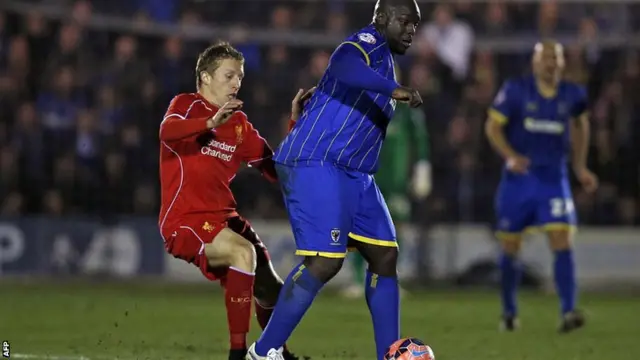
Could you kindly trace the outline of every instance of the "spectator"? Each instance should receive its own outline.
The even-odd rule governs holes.
[[[5,215],[44,213],[54,217],[72,214],[115,215],[121,213],[156,215],[157,209],[158,124],[175,93],[194,91],[194,54],[218,37],[233,42],[246,56],[246,76],[240,96],[250,120],[276,146],[286,130],[290,99],[296,88],[316,85],[329,61],[331,48],[347,33],[370,21],[371,3],[334,0],[327,2],[255,1],[248,3],[228,0],[209,2],[164,0],[160,1],[136,0],[123,3],[104,0],[59,1],[70,20],[59,21],[34,10],[26,14],[0,13],[0,212]],[[408,56],[398,57],[398,78],[420,91],[431,137],[435,192],[429,204],[434,220],[486,221],[501,164],[482,137],[482,126],[497,86],[507,78],[528,72],[531,44],[542,35],[573,39],[566,44],[567,79],[588,85],[592,118],[592,149],[589,161],[602,179],[602,187],[594,198],[577,191],[575,200],[582,223],[640,224],[640,102],[637,97],[640,80],[640,55],[625,43],[637,35],[638,6],[621,3],[569,4],[554,2],[512,2],[488,0],[484,3],[465,1],[422,5],[426,19]],[[284,216],[277,189],[268,184],[256,183],[250,174],[241,173],[234,182],[240,208],[250,208],[253,216],[270,217]],[[102,15],[117,16],[133,25],[129,33],[92,26]],[[294,45],[263,34],[272,29],[279,35],[296,34]],[[207,26],[216,26],[216,36],[200,41],[182,37],[207,34]],[[179,31],[166,34],[164,25],[178,24]],[[604,46],[611,37],[622,41]]]
[[[134,98],[139,91],[139,86],[149,75],[148,67],[146,62],[136,56],[138,48],[138,42],[136,38],[130,35],[122,35],[116,41],[112,59],[108,61],[104,68],[105,70],[102,76],[103,83],[107,83],[112,84],[118,93],[125,99]]]
[[[32,97],[32,92],[35,88],[35,84],[32,82],[35,77],[30,76],[30,60],[29,47],[27,37],[23,35],[17,35],[10,39],[6,63],[6,73],[11,78],[11,82],[13,86],[13,91],[12,91],[14,98],[21,99]]]
[[[85,98],[79,90],[74,86],[75,72],[71,67],[63,67],[58,69],[53,76],[53,83],[44,91],[39,94],[37,101],[37,109],[44,128],[47,134],[49,147],[55,151],[63,151],[69,149],[69,144],[72,143],[73,132],[79,111],[87,106]]]
[[[455,18],[451,8],[445,4],[439,4],[433,12],[433,20],[424,27],[423,36],[426,41],[435,51],[442,63],[451,68],[455,79],[459,82],[463,82],[468,74],[470,57],[473,46],[474,38],[473,31],[469,25]]]
[[[56,76],[56,72],[62,67],[67,67],[74,70],[74,87],[82,87],[86,86],[93,76],[93,72],[97,70],[93,63],[94,60],[90,50],[83,42],[84,31],[80,26],[74,23],[67,23],[62,25],[58,34],[58,40],[56,46],[52,51],[47,62],[48,71],[45,77],[45,81],[50,81],[49,78]]]

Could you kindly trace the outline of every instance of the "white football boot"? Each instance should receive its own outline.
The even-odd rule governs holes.
[[[253,343],[248,350],[245,360],[284,360],[283,354],[283,348],[275,349],[270,349],[267,354],[266,357],[257,355],[255,352],[255,343]]]

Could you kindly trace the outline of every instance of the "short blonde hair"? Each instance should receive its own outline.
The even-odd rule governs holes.
[[[202,72],[213,73],[219,66],[221,60],[228,59],[232,59],[244,62],[244,58],[243,54],[227,42],[219,42],[210,46],[199,54],[195,70],[196,74],[196,85],[199,90],[202,81],[201,76]]]

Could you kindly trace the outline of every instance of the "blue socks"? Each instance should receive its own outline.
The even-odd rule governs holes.
[[[377,360],[383,360],[387,348],[394,342],[400,338],[400,334],[399,329],[400,325],[399,316],[400,309],[398,280],[396,276],[392,277],[385,277],[374,274],[367,270],[366,277],[366,289],[365,293],[373,324],[377,355]]]
[[[278,349],[286,342],[312,303],[317,294],[324,284],[309,273],[304,265],[300,264],[288,276],[279,295],[277,303],[270,320],[256,344],[255,350],[258,355],[265,356],[270,349]],[[383,359],[387,348],[400,337],[399,326],[399,313],[400,309],[398,281],[397,277],[384,277],[367,271],[366,280],[366,299],[370,312],[374,328],[377,356],[379,360]]]
[[[560,299],[561,307],[561,313],[564,314],[575,310],[577,289],[575,275],[575,265],[573,255],[573,251],[570,249],[560,250],[555,252],[554,268],[554,276],[557,292]],[[517,312],[516,293],[520,280],[521,273],[519,261],[516,257],[506,254],[502,254],[499,263],[501,271],[501,295],[503,307],[503,315],[510,316],[516,316]]]
[[[277,349],[284,345],[311,305],[317,294],[324,284],[309,273],[304,264],[301,264],[294,268],[285,281],[278,298],[276,306],[267,326],[258,340],[255,349],[256,353],[261,356],[265,356],[270,349]]]
[[[563,315],[567,313],[575,310],[576,296],[576,290],[575,267],[573,255],[573,251],[570,249],[555,251],[554,272],[554,276],[557,292],[559,296],[561,305],[561,311]]]
[[[516,298],[517,288],[520,282],[521,274],[521,269],[518,257],[504,253],[500,256],[499,265],[501,272],[501,297],[503,309],[503,316],[517,316],[517,302]]]

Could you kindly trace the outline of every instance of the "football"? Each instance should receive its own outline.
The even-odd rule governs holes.
[[[434,354],[431,348],[422,341],[415,338],[404,338],[396,341],[390,346],[384,358],[386,360],[435,360]]]

